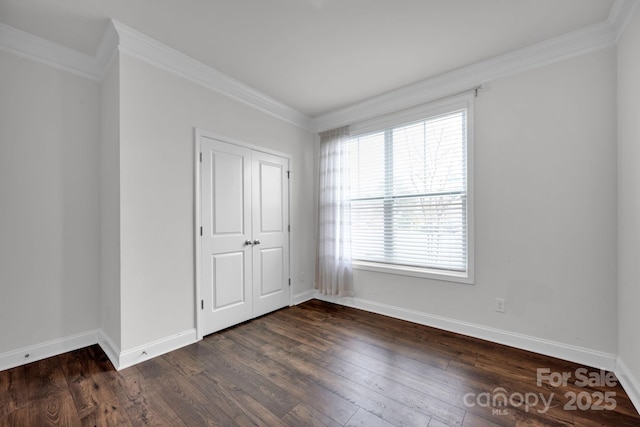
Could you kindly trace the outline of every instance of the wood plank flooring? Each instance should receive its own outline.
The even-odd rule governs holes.
[[[121,371],[115,371],[100,348],[93,346],[9,370],[0,372],[0,425],[5,426],[306,426],[548,426],[640,426],[640,418],[622,387],[581,383],[580,365],[362,311],[313,300],[297,306],[285,309],[206,337],[203,341]],[[571,373],[567,384],[554,387],[555,374]],[[537,384],[537,368],[547,368],[551,379]],[[600,371],[589,369],[583,373],[594,379],[602,377]]]

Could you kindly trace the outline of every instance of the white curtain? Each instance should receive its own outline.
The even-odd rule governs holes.
[[[351,255],[351,229],[349,171],[349,152],[348,148],[349,128],[344,127],[320,134],[319,202],[317,252],[315,287],[320,293],[327,295],[353,296],[353,279]]]

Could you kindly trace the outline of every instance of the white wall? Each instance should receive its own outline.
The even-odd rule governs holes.
[[[95,329],[99,326],[99,232],[99,87],[97,83],[24,58],[0,51],[0,178],[0,354]]]
[[[628,25],[618,46],[618,183],[619,187],[618,212],[619,304],[619,357],[628,368],[629,372],[635,379],[635,391],[636,405],[640,405],[640,311],[638,307],[640,300],[640,272],[639,268],[640,252],[640,76],[640,8],[636,8],[636,13]]]
[[[292,154],[292,277],[295,295],[311,289],[315,262],[317,146],[313,134],[125,55],[114,61],[101,84],[0,51],[0,247],[0,353],[101,327],[122,352],[195,327],[194,266],[193,126]],[[633,303],[639,296],[633,277],[635,260],[640,250],[635,197],[616,198],[616,160],[619,164],[620,194],[636,194],[640,183],[634,163],[638,148],[638,59],[638,16],[620,44],[618,55],[620,153],[616,158],[616,54],[613,48],[490,83],[476,102],[476,285],[464,285],[360,271],[356,272],[356,298],[614,354],[618,352],[639,378],[640,343],[633,331],[638,319]],[[506,297],[507,313],[499,314],[493,311],[493,298]],[[620,274],[619,348],[616,283]]]
[[[616,179],[616,72],[615,49],[608,49],[489,83],[476,100],[475,117],[475,239],[476,275],[475,286],[390,275],[359,270],[355,274],[356,298],[479,325],[612,354],[617,352]],[[494,313],[495,297],[506,298],[506,314]]]
[[[106,338],[111,341],[112,351],[118,354],[121,340],[120,248],[120,114],[119,55],[115,55],[101,82],[100,102],[101,122],[100,169],[100,309],[101,329]]]
[[[293,241],[291,246],[293,283],[303,270],[309,278],[314,266],[313,232],[315,228],[313,210],[313,137],[310,133],[131,57],[121,54],[120,63],[120,121],[121,255],[122,351],[195,328],[194,248],[194,126],[292,155],[293,175],[291,196]],[[310,283],[298,283],[294,292],[310,287]]]

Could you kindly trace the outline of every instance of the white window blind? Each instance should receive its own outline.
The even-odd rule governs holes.
[[[355,137],[350,140],[352,237],[353,260],[462,273],[468,271],[468,259],[467,124],[467,109],[459,109],[418,121]]]

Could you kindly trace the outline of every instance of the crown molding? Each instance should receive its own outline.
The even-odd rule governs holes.
[[[102,79],[107,71],[111,62],[118,52],[119,36],[112,20],[110,19],[105,29],[100,43],[97,49],[96,54],[94,59],[100,72],[100,79]]]
[[[52,66],[95,81],[100,81],[112,60],[119,51],[137,58],[243,103],[282,120],[308,130],[313,130],[312,121],[308,116],[194,59],[114,20],[109,20],[96,53],[93,57],[33,35],[4,24],[0,22],[0,49]]]
[[[57,44],[45,39],[17,29],[0,22],[0,49],[24,57],[55,67],[92,80],[99,80],[102,74],[102,70],[99,63],[92,57],[77,51]]]
[[[616,37],[615,35],[616,44],[622,35],[629,21],[633,15],[637,6],[638,2],[637,0],[615,0],[615,2],[611,9],[608,17],[606,21],[608,23],[615,29]]]
[[[112,59],[120,52],[137,58],[243,103],[284,121],[311,131],[323,131],[358,122],[439,99],[497,79],[605,48],[616,44],[637,7],[638,0],[615,0],[607,19],[603,21],[554,38],[437,76],[363,101],[312,119],[304,114],[226,75],[115,20],[109,20],[98,49],[93,57],[0,23],[0,49],[97,81],[101,80]]]
[[[355,123],[429,102],[485,84],[491,81],[595,51],[614,45],[616,41],[616,30],[610,23],[605,21],[588,26],[535,44],[464,67],[422,81],[369,99],[315,118],[315,130],[319,132]]]
[[[216,70],[211,67],[188,56],[116,21],[111,21],[119,37],[119,52],[135,57],[207,88],[215,91],[285,121],[312,131],[312,121],[308,116]]]

